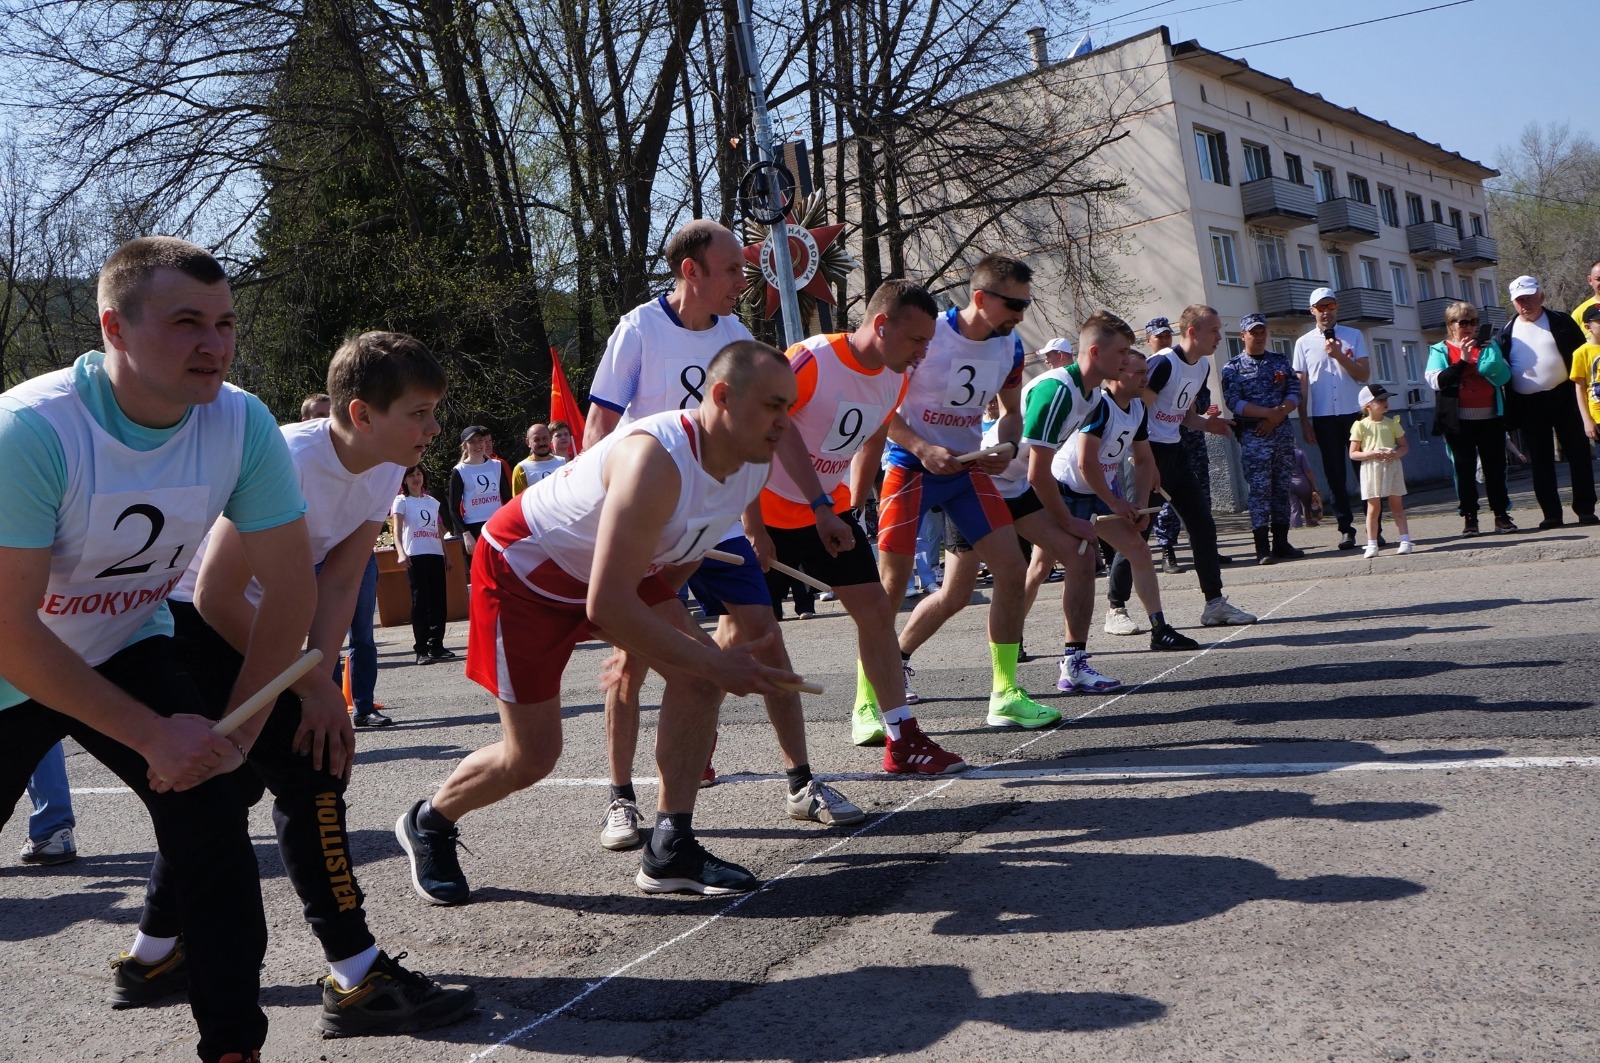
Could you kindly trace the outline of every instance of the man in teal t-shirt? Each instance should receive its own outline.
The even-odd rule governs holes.
[[[211,254],[185,241],[159,237],[133,240],[112,254],[98,280],[104,351],[85,354],[67,369],[35,378],[0,396],[0,497],[0,584],[8,587],[0,618],[0,816],[8,816],[40,756],[69,735],[126,782],[149,811],[160,851],[176,872],[184,910],[190,997],[203,1061],[252,1057],[264,1042],[267,1022],[257,1000],[266,936],[257,869],[241,790],[230,779],[264,720],[260,715],[225,738],[214,734],[176,647],[165,602],[219,512],[238,524],[264,588],[259,617],[230,709],[270,681],[298,655],[315,603],[303,498],[273,417],[257,399],[223,382],[234,356],[234,309],[225,275]],[[142,962],[136,951],[114,960],[119,986],[137,997],[144,975],[160,967]]]

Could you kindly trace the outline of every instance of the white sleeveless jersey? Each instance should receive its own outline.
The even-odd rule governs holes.
[[[399,540],[402,551],[406,556],[421,555],[444,555],[440,521],[440,503],[430,495],[419,496],[398,495],[394,498],[391,511],[399,519]]]
[[[891,416],[907,383],[904,375],[884,368],[872,373],[861,369],[849,347],[846,334],[811,336],[786,352],[801,387],[801,397],[810,396],[792,415],[792,429],[803,437],[823,491],[831,495],[847,475],[852,457]],[[809,504],[813,497],[802,492],[779,460],[773,460],[768,489],[790,502]]]
[[[663,295],[626,314],[612,333],[590,389],[590,399],[621,414],[619,427],[663,411],[696,409],[702,400],[708,363],[728,344],[754,338],[736,315],[719,316],[708,330],[685,329]]]
[[[1097,447],[1097,458],[1107,482],[1119,497],[1125,497],[1118,481],[1121,465],[1130,453],[1134,442],[1147,439],[1147,419],[1142,399],[1133,398],[1128,409],[1124,410],[1107,394],[1102,394],[1098,403],[1083,426],[1070,437],[1068,444],[1057,451],[1052,463],[1052,474],[1071,490],[1080,494],[1094,494],[1093,490],[1081,472],[1080,459],[1086,448]]]
[[[1010,382],[1019,383],[1024,354],[1021,339],[1014,334],[972,341],[959,331],[957,307],[940,316],[924,360],[909,371],[910,382],[899,411],[911,430],[922,439],[961,455],[979,449],[985,405],[989,400]],[[915,456],[891,442],[888,451],[890,463],[909,468],[921,468]]]
[[[461,505],[463,522],[469,526],[484,523],[503,503],[500,493],[502,467],[498,461],[487,460],[475,465],[460,462],[453,468],[460,476],[463,486]]]
[[[747,464],[720,482],[700,466],[700,429],[692,415],[670,410],[618,430],[501,509],[483,529],[485,541],[502,552],[509,566],[535,591],[560,600],[575,601],[533,577],[534,570],[550,560],[575,581],[586,585],[590,579],[602,507],[607,491],[602,479],[605,461],[620,439],[644,433],[658,440],[677,465],[682,480],[677,503],[664,528],[657,535],[650,570],[697,561],[718,544],[728,527],[760,493],[770,471],[766,464]]]
[[[555,456],[539,462],[531,457],[520,461],[517,466],[523,473],[525,488],[530,487],[551,475],[566,463],[566,459]]]
[[[1170,365],[1170,375],[1161,388],[1156,391],[1156,399],[1149,411],[1149,439],[1155,443],[1176,443],[1180,440],[1179,427],[1208,378],[1210,362],[1209,358],[1201,358],[1192,366],[1173,348],[1151,357],[1148,362],[1148,372],[1153,379],[1160,364]]]
[[[24,383],[7,394],[41,415],[59,436],[68,484],[58,512],[47,588],[38,610],[44,625],[92,666],[99,665],[126,646],[178,585],[211,525],[222,512],[240,478],[247,419],[248,394],[226,383],[215,401],[192,407],[185,423],[155,451],[135,451],[115,439],[96,422],[74,387],[74,371],[68,368]]]

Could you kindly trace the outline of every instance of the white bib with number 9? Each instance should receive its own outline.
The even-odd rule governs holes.
[[[821,442],[820,454],[824,456],[849,457],[859,450],[865,442],[882,424],[887,414],[885,406],[862,404],[846,400],[838,403],[827,434]]]

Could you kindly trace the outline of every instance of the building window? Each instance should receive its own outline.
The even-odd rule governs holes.
[[[1457,232],[1459,237],[1465,238],[1466,234],[1464,225],[1462,211],[1455,209],[1449,210],[1450,222]]]
[[[1444,224],[1443,208],[1440,202],[1433,199],[1430,203],[1432,219],[1435,223]]]
[[[1270,153],[1268,147],[1243,141],[1242,147],[1247,181],[1253,181],[1271,176]]]
[[[1258,255],[1259,274],[1258,279],[1264,281],[1280,279],[1289,275],[1286,246],[1281,237],[1259,234],[1255,238]]]
[[[1223,284],[1236,285],[1240,283],[1237,268],[1233,234],[1212,229],[1211,237],[1217,281]]]
[[[1294,346],[1296,341],[1292,338],[1280,337],[1273,337],[1270,341],[1270,349],[1287,357],[1292,358]]]
[[[1383,222],[1390,227],[1399,227],[1400,223],[1395,189],[1379,185],[1378,190],[1379,201]]]
[[[1224,185],[1230,184],[1228,170],[1225,139],[1222,134],[1195,128],[1195,136],[1201,179],[1209,182]]]
[[[1241,336],[1237,334],[1227,334],[1225,338],[1230,359],[1238,356],[1244,352],[1244,345]]]
[[[1382,287],[1379,262],[1375,259],[1362,256],[1360,260],[1361,270],[1362,286],[1369,289],[1381,289]]]
[[[1369,183],[1365,177],[1350,172],[1347,177],[1350,198],[1358,202],[1368,204],[1372,202]]]
[[[1325,202],[1338,198],[1335,172],[1330,168],[1319,166],[1314,166],[1318,202]]]
[[[1350,273],[1347,255],[1342,251],[1329,251],[1326,257],[1329,273],[1328,280],[1331,287],[1336,291],[1346,290],[1350,287]]]
[[[1479,279],[1479,285],[1480,307],[1489,307],[1497,305],[1495,294],[1495,289],[1492,283],[1486,279]]]
[[[1424,206],[1422,198],[1418,195],[1407,192],[1406,198],[1408,225],[1417,225],[1425,222]]]
[[[1376,375],[1379,381],[1386,384],[1395,384],[1393,355],[1391,342],[1387,340],[1373,340],[1373,349]]]
[[[1439,276],[1440,282],[1438,290],[1440,295],[1447,298],[1453,297],[1454,287],[1453,279],[1451,273],[1441,269]]]
[[[1470,277],[1463,275],[1459,277],[1460,292],[1462,300],[1471,303],[1473,300],[1472,281]]]
[[[1393,296],[1396,305],[1405,306],[1411,305],[1407,281],[1407,270],[1402,264],[1390,263],[1390,276]]]
[[[1424,269],[1417,269],[1417,297],[1419,301],[1425,301],[1433,298],[1433,286],[1431,273]]]
[[[1418,359],[1418,343],[1411,341],[1401,341],[1402,360],[1406,374],[1407,381],[1412,384],[1420,384],[1422,379]]]
[[[1485,235],[1483,220],[1482,216],[1475,214],[1471,214],[1470,221],[1472,235],[1481,237]]]
[[[1298,245],[1298,255],[1302,278],[1307,280],[1318,279],[1313,265],[1315,252],[1313,247],[1306,245]]]
[[[1284,153],[1285,174],[1287,179],[1297,184],[1304,185],[1305,181],[1301,158],[1297,155]]]

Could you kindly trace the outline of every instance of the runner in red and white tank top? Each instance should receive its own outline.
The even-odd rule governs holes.
[[[434,904],[463,904],[470,894],[456,857],[456,820],[534,783],[552,770],[561,749],[561,675],[575,645],[597,633],[655,665],[666,678],[657,748],[662,777],[655,829],[636,882],[647,892],[741,893],[760,885],[748,871],[710,856],[693,837],[691,819],[702,769],[709,758],[722,692],[772,694],[800,677],[760,663],[745,646],[721,649],[694,624],[659,571],[662,566],[701,558],[720,528],[757,498],[795,397],[793,375],[777,350],[750,340],[727,348],[709,366],[705,401],[694,411],[672,412],[645,419],[599,443],[490,518],[473,561],[467,675],[498,698],[504,739],[469,756],[429,800],[416,802],[395,827],[410,858],[414,888]]]

